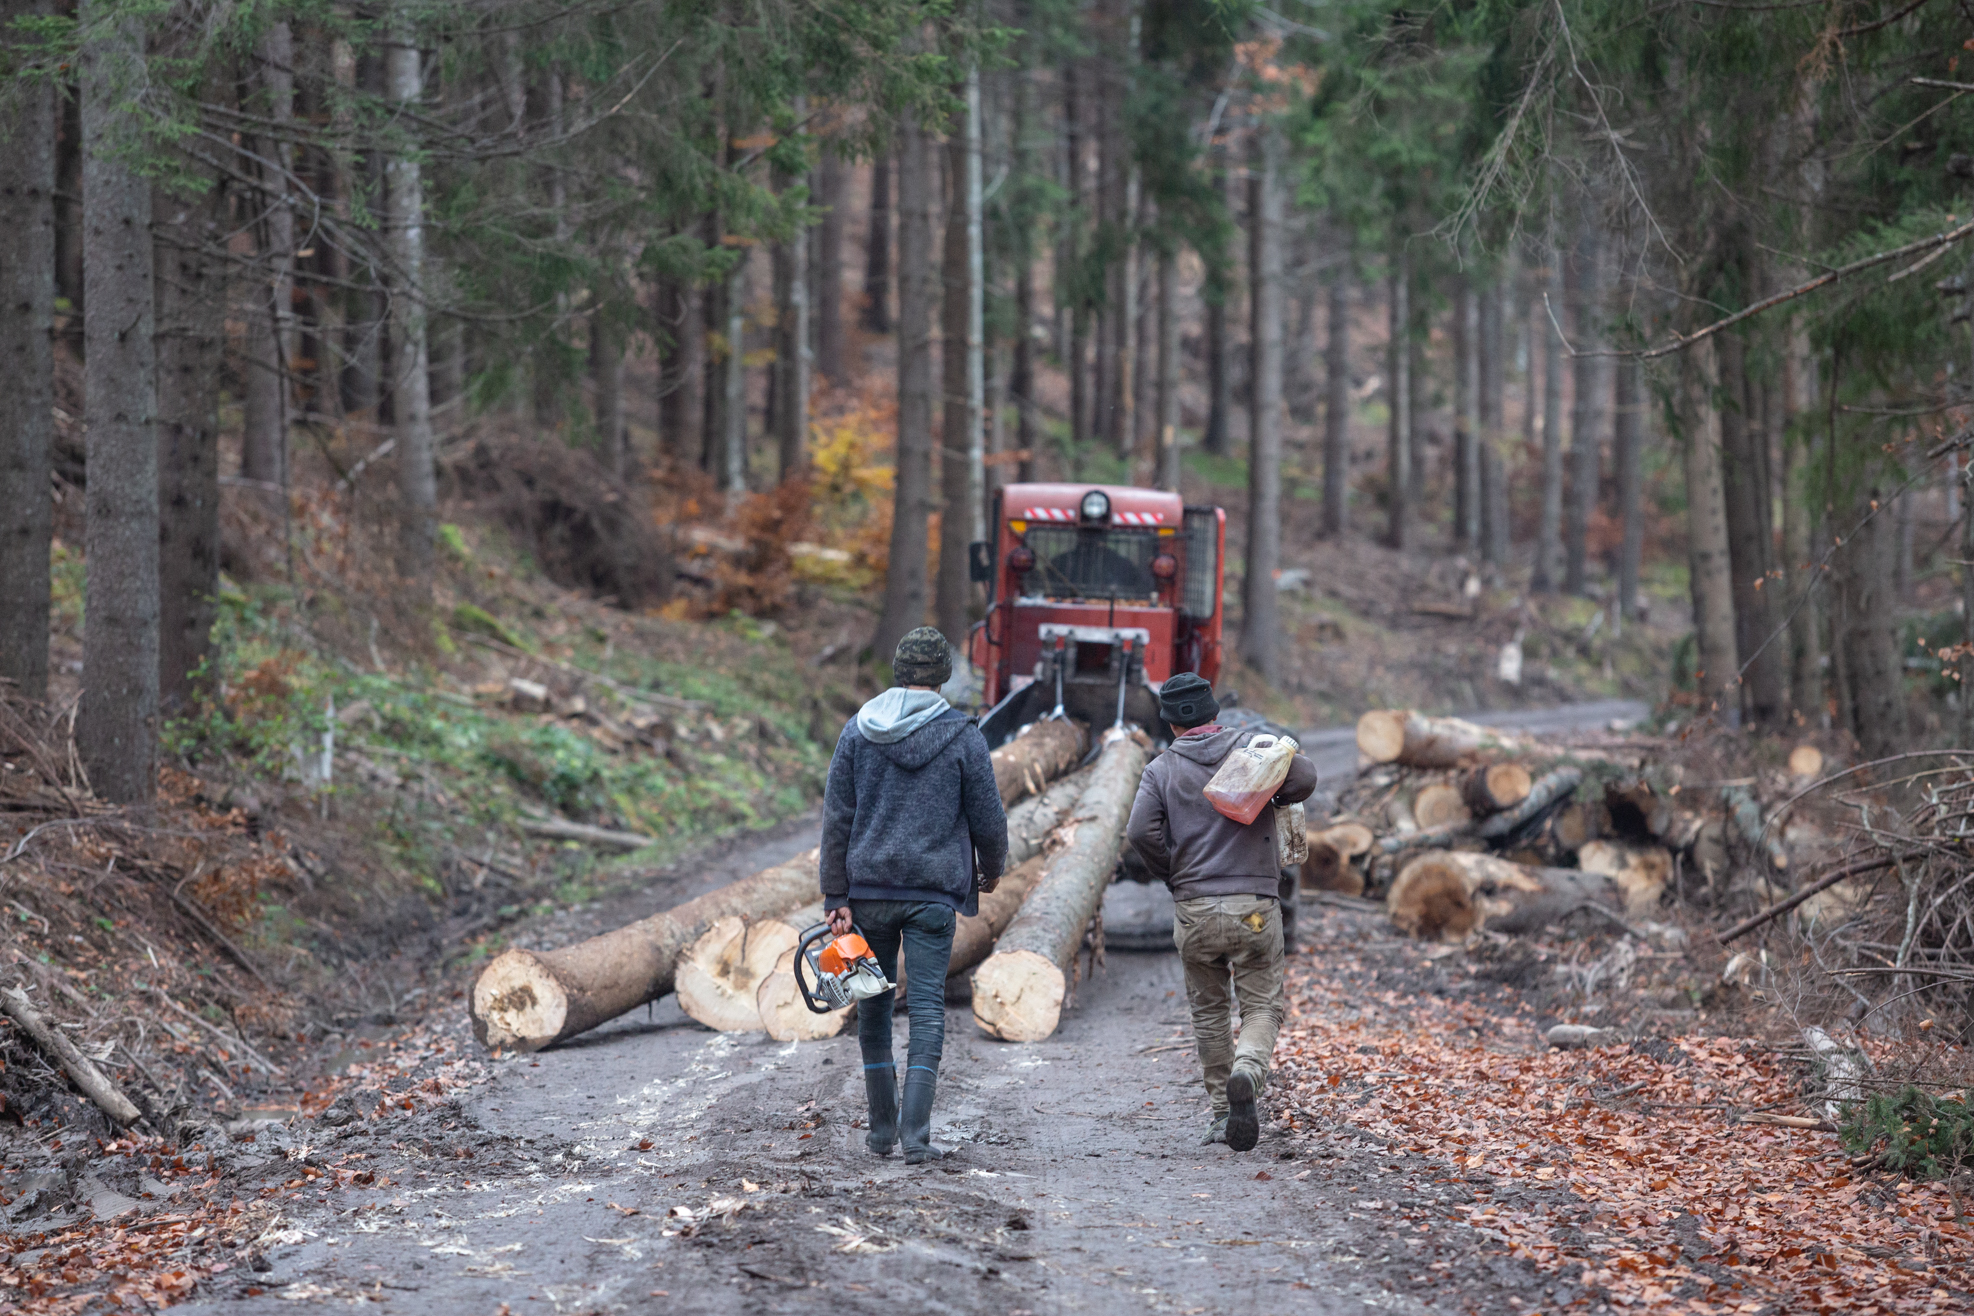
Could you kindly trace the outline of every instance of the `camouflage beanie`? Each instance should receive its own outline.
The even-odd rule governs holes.
[[[943,634],[934,627],[922,626],[907,633],[898,643],[892,662],[894,678],[898,685],[941,687],[950,680],[952,673],[952,653]]]

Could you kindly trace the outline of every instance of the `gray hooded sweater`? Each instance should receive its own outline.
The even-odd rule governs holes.
[[[1203,790],[1228,754],[1252,740],[1254,732],[1208,725],[1183,734],[1145,768],[1127,827],[1127,837],[1153,876],[1166,882],[1175,900],[1229,895],[1279,896],[1277,850],[1272,809],[1264,809],[1254,823],[1244,826],[1218,812],[1204,797]],[[1305,801],[1315,790],[1318,776],[1309,758],[1297,752],[1273,804],[1284,805]]]
[[[826,907],[833,909],[860,899],[943,903],[968,916],[978,910],[978,880],[999,877],[1007,856],[1006,820],[985,741],[971,719],[951,708],[934,692],[892,689],[870,701],[843,730],[831,762],[825,794],[819,882]]]

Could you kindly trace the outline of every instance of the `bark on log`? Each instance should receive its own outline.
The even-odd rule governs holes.
[[[1531,752],[1534,743],[1521,736],[1450,717],[1433,717],[1409,710],[1369,710],[1360,717],[1355,736],[1360,750],[1375,763],[1397,762],[1412,767],[1441,768],[1461,766],[1484,757]]]
[[[1147,758],[1147,746],[1138,734],[1111,734],[1069,821],[1063,824],[1060,844],[1020,911],[974,976],[974,1011],[977,1024],[989,1034],[1010,1042],[1046,1039],[1057,1026],[1074,959],[1114,871],[1122,843],[1124,826]]]
[[[634,851],[655,844],[656,838],[643,835],[561,820],[548,819],[544,820],[524,820],[521,825],[525,834],[551,839],[569,840],[627,851]]]
[[[1352,895],[1362,895],[1365,883],[1363,869],[1352,861],[1372,850],[1376,839],[1370,828],[1358,823],[1341,823],[1309,836],[1309,853],[1300,869],[1300,885],[1304,891],[1332,891]]]
[[[89,1099],[118,1125],[127,1127],[140,1117],[140,1112],[130,1099],[85,1056],[66,1035],[46,1021],[34,1008],[23,990],[16,986],[0,990],[0,1007],[76,1084]]]
[[[819,852],[815,851],[710,892],[680,906],[575,945],[545,952],[510,950],[489,964],[474,986],[471,1007],[474,1030],[482,1045],[534,1051],[585,1031],[672,990],[679,956],[723,915],[757,916],[794,907],[819,891]]]
[[[1387,911],[1395,926],[1419,938],[1457,941],[1484,927],[1503,932],[1534,931],[1588,905],[1616,919],[1623,900],[1610,878],[1577,870],[1527,867],[1485,854],[1438,851],[1413,858],[1398,874],[1387,897]]]
[[[1007,864],[1010,870],[1040,853],[1048,837],[1067,817],[1088,784],[1094,767],[1068,775],[1051,784],[1043,793],[1022,802],[1008,811],[1009,852]]]
[[[755,1001],[761,986],[783,954],[796,948],[800,933],[793,919],[748,919],[735,914],[720,918],[680,956],[675,978],[675,989],[681,1009],[692,1019],[722,1032],[758,1031],[764,1026]]]
[[[1463,799],[1461,788],[1449,782],[1429,782],[1416,792],[1412,804],[1413,817],[1422,830],[1469,823],[1473,820],[1473,812]]]
[[[1015,917],[1047,869],[1049,856],[1037,853],[1004,874],[996,890],[980,897],[978,915],[958,918],[948,970],[948,978],[962,975],[987,959],[998,940]]]
[[[1529,794],[1534,780],[1526,769],[1517,763],[1501,763],[1473,769],[1461,784],[1461,797],[1473,815],[1493,814],[1520,804]]]
[[[1029,795],[1040,794],[1046,784],[1074,768],[1086,751],[1086,737],[1082,724],[1066,718],[1033,722],[1009,742],[992,751],[991,756],[997,788],[1005,807]]]

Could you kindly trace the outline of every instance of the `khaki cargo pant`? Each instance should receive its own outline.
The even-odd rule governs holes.
[[[1181,957],[1198,1052],[1214,1117],[1227,1114],[1226,1081],[1237,1066],[1252,1078],[1257,1094],[1264,1088],[1283,1013],[1284,944],[1279,901],[1254,895],[1188,899],[1175,902],[1175,945]],[[1237,1000],[1242,1018],[1238,1046],[1233,1036],[1233,1010]]]

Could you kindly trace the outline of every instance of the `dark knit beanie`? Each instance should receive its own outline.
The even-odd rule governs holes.
[[[1195,673],[1178,673],[1162,683],[1159,696],[1161,717],[1173,727],[1184,729],[1207,724],[1213,721],[1219,711],[1210,683]]]
[[[898,685],[941,687],[950,680],[952,673],[952,653],[943,634],[937,628],[922,626],[907,633],[898,643],[892,662],[894,679]]]

